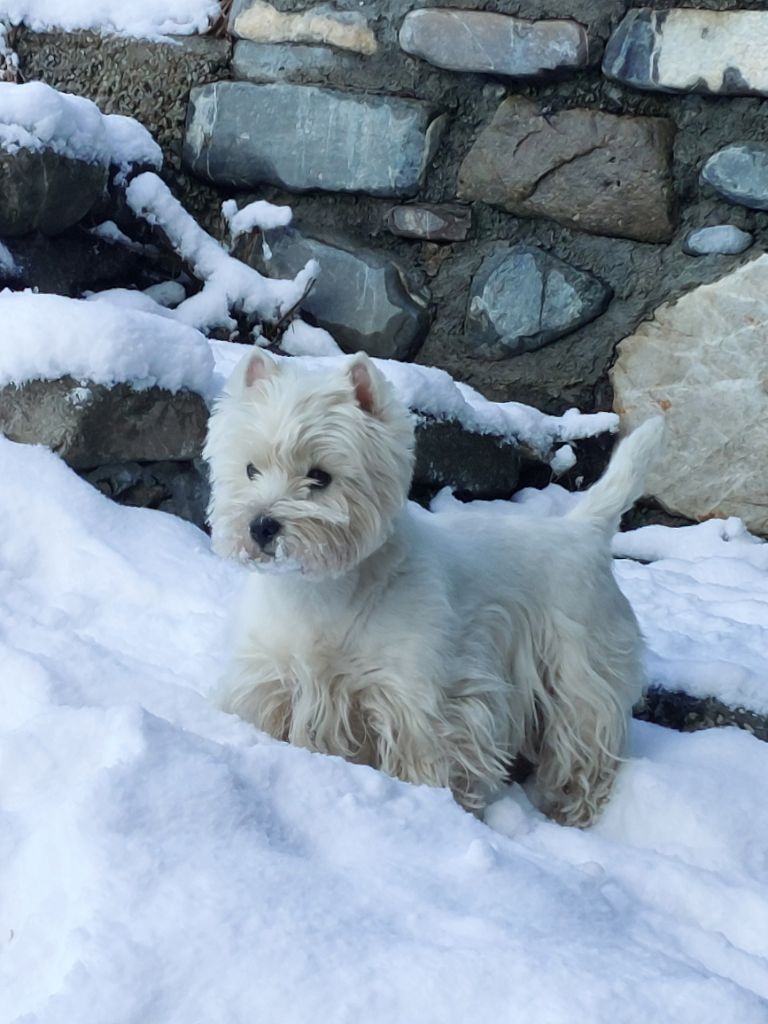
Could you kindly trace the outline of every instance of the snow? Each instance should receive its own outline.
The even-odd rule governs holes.
[[[140,292],[134,292],[139,309],[108,301],[77,300],[54,295],[6,291],[0,291],[0,322],[3,326],[3,342],[0,346],[0,385],[19,384],[31,379],[55,379],[66,376],[106,385],[130,381],[137,387],[156,385],[174,391],[185,387],[210,397],[214,385],[212,353],[206,339],[192,328],[167,319],[168,311]],[[156,312],[145,311],[151,306]]]
[[[429,366],[392,360],[374,359],[375,363],[390,382],[403,402],[423,415],[442,420],[454,419],[468,430],[483,434],[493,434],[511,442],[526,446],[535,455],[547,460],[551,458],[553,446],[563,441],[572,441],[618,430],[618,415],[605,412],[584,414],[572,408],[559,417],[542,413],[534,408],[518,403],[494,403],[467,385],[456,381],[444,370]],[[217,373],[222,381],[226,379],[247,350],[247,346],[223,342],[211,341]],[[306,366],[321,366],[312,356],[323,354],[302,345],[295,350],[306,356]],[[343,357],[338,357],[335,365],[330,347],[321,364],[327,369],[340,364]],[[289,336],[289,345],[293,346],[296,336]],[[304,325],[296,329],[304,335]]]
[[[572,468],[577,463],[577,458],[575,453],[570,445],[561,445],[554,453],[549,464],[555,474],[559,476]]]
[[[23,24],[36,31],[59,29],[66,31],[90,30],[103,34],[112,34],[160,40],[172,35],[185,35],[205,32],[220,14],[220,7],[216,0],[165,0],[161,5],[154,0],[92,0],[0,0],[0,18],[14,25]]]
[[[634,755],[621,769],[617,792],[600,823],[587,833],[542,820],[515,786],[490,808],[484,825],[458,808],[445,791],[401,784],[369,769],[270,740],[208,702],[228,646],[225,615],[245,570],[214,558],[203,533],[162,513],[118,507],[84,484],[49,451],[0,440],[0,706],[1,1019],[25,1024],[252,1021],[400,1024],[531,1021],[549,1024],[764,1024],[768,1018],[768,819],[763,811],[768,745],[733,729],[684,735],[637,723]],[[696,532],[694,545],[743,546],[732,523],[728,540]],[[669,542],[657,532],[640,542],[669,557]],[[755,558],[761,545],[742,539]]]
[[[145,295],[150,296],[158,304],[169,309],[174,308],[180,304],[186,297],[186,290],[182,284],[178,281],[172,280],[167,280],[147,287],[143,290]]]
[[[184,301],[174,311],[174,316],[180,321],[202,330],[223,327],[233,331],[237,326],[229,311],[241,311],[249,315],[275,321],[297,304],[318,271],[317,261],[310,261],[292,281],[266,279],[254,269],[229,255],[219,243],[199,226],[156,174],[147,172],[134,178],[126,188],[126,199],[133,212],[151,224],[160,227],[178,254],[192,266],[195,276],[204,283],[202,290]]]
[[[34,81],[23,84],[0,82],[0,148],[12,153],[22,149],[36,150],[51,149],[64,156],[107,166],[111,163],[119,168],[118,179],[122,181],[131,165],[140,164],[159,168],[162,164],[161,150],[147,130],[134,119],[116,114],[104,115],[92,101],[83,97],[60,92],[41,82]]]
[[[263,231],[286,226],[291,223],[293,214],[290,206],[279,206],[263,200],[254,201],[239,210],[235,200],[230,199],[221,204],[222,213],[228,225],[232,241],[256,229]]]
[[[88,229],[90,234],[112,243],[118,243],[135,252],[144,252],[151,247],[135,241],[128,236],[112,221],[104,221],[92,228]]]
[[[150,293],[118,288],[89,294],[87,301],[27,292],[0,291],[0,319],[5,329],[0,354],[0,386],[32,379],[53,379],[65,375],[105,384],[134,380],[138,387],[153,383],[175,390],[184,387],[197,391],[210,402],[219,394],[235,365],[251,347],[208,339],[186,321],[197,321],[201,306],[190,306],[203,292],[170,309],[158,303]],[[561,417],[548,416],[524,405],[496,405],[436,368],[387,360],[375,360],[402,400],[424,415],[457,420],[468,429],[483,433],[498,432],[549,459],[553,446],[564,438],[584,437],[616,426],[613,414],[579,414],[572,410]],[[180,243],[200,246],[201,273],[212,272],[216,301],[231,301],[237,287],[250,301],[291,301],[291,289],[302,288],[300,275],[296,282],[270,281],[228,256],[214,240],[199,229]],[[346,358],[328,333],[296,319],[286,330],[282,344],[287,351],[301,353],[308,366],[338,367]],[[227,283],[232,264],[242,269],[234,285]],[[194,223],[180,207],[182,229]],[[225,281],[219,292],[219,275]]]
[[[282,351],[289,355],[323,357],[341,355],[341,350],[331,335],[323,329],[309,325],[297,318],[289,324],[282,337],[280,343]]]

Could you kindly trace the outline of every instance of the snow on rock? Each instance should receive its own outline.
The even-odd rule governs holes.
[[[220,6],[217,0],[165,0],[161,5],[154,0],[97,0],[0,0],[0,17],[13,25],[24,24],[35,31],[58,29],[66,31],[90,30],[102,34],[112,34],[158,40],[174,35],[186,35],[205,32],[220,15]]]
[[[85,297],[87,301],[105,303],[118,308],[137,310],[174,320],[172,310],[157,302],[153,296],[145,291],[123,288],[113,288],[97,292],[87,293]]]
[[[222,203],[221,210],[229,228],[232,241],[242,235],[257,229],[263,231],[290,225],[293,215],[291,207],[275,205],[264,200],[258,200],[248,204],[238,211],[236,200],[230,199]]]
[[[149,251],[157,252],[156,247],[137,242],[128,236],[112,221],[104,221],[93,227],[88,229],[89,233],[110,242],[121,244],[133,252],[142,253]]]
[[[280,340],[280,346],[283,352],[289,355],[300,356],[338,356],[342,354],[339,346],[330,334],[323,329],[307,324],[301,320],[297,319],[290,323]]]
[[[542,413],[534,408],[518,403],[494,403],[469,386],[456,381],[445,371],[434,367],[391,360],[374,359],[375,363],[394,387],[399,397],[412,409],[440,420],[454,420],[470,431],[482,434],[492,434],[523,445],[542,458],[549,459],[555,444],[594,436],[618,430],[618,416],[612,413],[583,414],[574,408],[559,417]],[[211,341],[217,372],[221,380],[226,379],[247,350],[247,346]],[[310,352],[309,347],[300,347],[307,366],[328,368],[334,365],[331,359],[325,357],[322,364],[314,362],[310,356],[320,354],[331,356],[330,346],[327,353]],[[294,335],[288,339],[289,346],[296,340]],[[303,331],[304,325],[296,330]]]
[[[173,312],[176,318],[201,330],[223,327],[234,331],[236,323],[229,311],[239,311],[273,321],[295,306],[318,271],[316,261],[309,261],[295,279],[289,281],[268,279],[246,264],[230,256],[215,239],[201,228],[155,173],[147,172],[133,179],[126,190],[127,202],[134,213],[162,230],[178,254],[191,265],[196,276],[204,283],[202,290],[181,303]]]
[[[111,288],[80,300],[29,292],[0,291],[0,322],[5,330],[0,352],[0,386],[35,379],[54,379],[66,375],[103,384],[130,381],[137,387],[154,384],[174,390],[184,387],[194,390],[210,401],[219,394],[235,365],[251,347],[207,339],[186,322],[192,297],[172,309],[160,305],[149,293]],[[376,359],[376,363],[390,380],[402,401],[419,412],[442,420],[454,419],[473,432],[497,434],[523,444],[547,458],[556,443],[612,429],[617,418],[611,414],[548,416],[523,405],[493,403],[436,368]],[[298,353],[309,368],[322,369],[339,365],[346,359],[328,333],[297,320],[287,327],[283,340],[285,351]],[[254,300],[266,294],[285,295],[296,283],[267,280],[229,256],[202,231],[204,250],[208,239],[218,252],[204,251],[199,259],[228,281],[232,264],[246,272],[238,281],[242,292]]]
[[[118,178],[123,178],[131,165],[143,164],[158,168],[162,165],[162,153],[149,132],[135,119],[118,114],[104,115],[92,101],[83,97],[60,92],[41,82],[20,84],[0,82],[0,148],[12,153],[22,148],[36,151],[48,148],[62,155],[92,163],[118,166]]]
[[[763,812],[768,746],[732,729],[685,736],[640,723],[634,730],[635,754],[621,769],[617,792],[600,824],[585,833],[542,820],[515,786],[487,811],[490,828],[459,809],[446,791],[401,784],[372,770],[272,741],[206,701],[226,656],[225,614],[245,570],[214,558],[203,533],[162,513],[118,507],[90,488],[47,451],[0,441],[0,620],[0,814],[3,820],[0,983],[4,1019],[57,1023],[256,1021],[403,1024],[527,1021],[603,1024],[765,1024],[768,1008],[768,819]]]
[[[213,358],[206,339],[192,328],[167,319],[168,311],[140,292],[133,293],[142,307],[134,308],[108,301],[84,301],[54,295],[5,291],[0,292],[0,321],[3,331],[3,341],[0,345],[0,385],[19,384],[32,379],[56,379],[65,375],[106,385],[131,381],[135,387],[156,385],[174,391],[187,388],[209,397],[213,386]]]

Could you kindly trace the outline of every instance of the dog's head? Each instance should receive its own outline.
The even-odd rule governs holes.
[[[204,455],[209,464],[212,490],[208,512],[215,552],[273,571],[298,571],[315,578],[343,574],[377,549],[390,536],[395,518],[406,500],[413,468],[414,429],[409,413],[395,398],[388,383],[364,353],[351,357],[344,366],[328,371],[307,369],[296,360],[276,361],[258,349],[238,364],[210,420]]]

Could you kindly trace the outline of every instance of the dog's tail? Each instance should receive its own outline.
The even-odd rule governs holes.
[[[584,495],[578,505],[568,513],[568,518],[591,522],[612,530],[617,530],[620,517],[643,493],[647,475],[661,448],[664,431],[664,417],[656,416],[646,421],[620,442],[604,474]]]

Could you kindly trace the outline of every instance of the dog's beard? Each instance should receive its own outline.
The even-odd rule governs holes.
[[[296,573],[311,579],[339,576],[353,568],[385,542],[391,531],[391,526],[382,515],[381,504],[356,495],[329,507],[308,507],[308,502],[279,501],[269,509],[269,514],[281,522],[281,530],[270,550],[265,552],[251,537],[249,527],[254,514],[253,507],[245,506],[239,510],[228,504],[226,513],[215,518],[213,532],[213,547],[218,555],[234,559],[257,571],[272,574]]]

